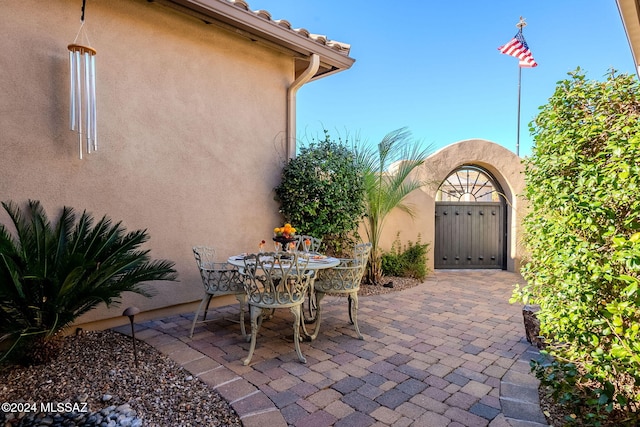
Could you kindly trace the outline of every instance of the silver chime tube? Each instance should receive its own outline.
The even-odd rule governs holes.
[[[75,126],[74,130],[78,133],[79,153],[79,158],[83,159],[82,140],[82,84],[81,86],[82,75],[81,70],[82,66],[80,52],[78,49],[74,54],[75,58],[75,64],[76,68],[74,71],[76,81],[75,94],[75,99],[76,119]]]
[[[75,130],[76,111],[75,108],[75,76],[74,71],[75,69],[74,52],[70,50],[69,53],[69,60],[70,70],[69,74],[70,78],[70,96],[69,100],[70,110],[70,129]]]
[[[90,81],[91,102],[91,106],[90,111],[92,119],[92,134],[93,146],[94,150],[97,150],[97,131],[96,120],[97,116],[96,111],[96,84],[95,86],[96,78],[95,55],[91,55]]]
[[[87,153],[91,153],[92,149],[91,138],[92,132],[91,115],[90,111],[91,107],[91,99],[90,76],[90,57],[89,53],[85,51],[83,55],[84,59],[83,67],[84,75],[84,100],[85,123],[86,121],[85,130],[85,134],[87,149]]]

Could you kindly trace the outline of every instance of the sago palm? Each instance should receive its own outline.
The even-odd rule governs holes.
[[[404,127],[387,134],[377,146],[357,145],[355,149],[358,163],[364,176],[366,212],[364,222],[364,227],[368,238],[372,246],[366,277],[369,284],[378,285],[382,277],[382,256],[379,244],[386,218],[393,209],[400,209],[413,217],[414,213],[411,207],[403,201],[413,191],[425,184],[410,174],[423,164],[430,148],[422,148],[418,142],[412,140],[410,132]]]
[[[94,218],[85,211],[78,220],[72,208],[64,207],[56,224],[52,225],[40,203],[29,200],[25,214],[14,202],[2,203],[13,224],[14,234],[0,223],[0,339],[9,338],[16,343],[22,338],[27,337],[45,340],[72,323],[75,319],[103,302],[108,305],[119,300],[122,293],[127,291],[151,296],[141,283],[158,280],[176,280],[176,272],[173,268],[174,263],[166,260],[149,260],[149,250],[138,249],[149,239],[146,230],[127,232],[120,222],[114,224],[105,216],[94,225]]]

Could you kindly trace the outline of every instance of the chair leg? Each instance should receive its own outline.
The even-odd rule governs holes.
[[[312,335],[309,336],[312,341],[316,339],[320,329],[321,319],[321,300],[324,298],[325,294],[324,292],[320,292],[316,290],[316,301],[317,305],[316,318],[315,322],[316,320],[314,331]]]
[[[243,338],[247,339],[247,342],[250,338],[247,336],[246,332],[245,323],[245,306],[247,302],[247,298],[246,294],[236,294],[236,298],[239,302],[240,306],[240,323],[241,333],[243,337]]]
[[[253,355],[255,349],[256,343],[257,333],[259,326],[259,319],[262,315],[262,308],[253,305],[249,305],[250,310],[251,324],[251,342],[248,357],[242,362],[245,366],[249,364]],[[261,324],[261,318],[260,321]]]
[[[307,307],[306,308],[309,317],[306,317],[304,303],[303,304],[303,308],[304,322],[308,324],[315,322],[317,309],[317,301],[315,289],[314,287],[315,277],[311,277],[308,289],[307,298],[305,299]]]
[[[299,359],[301,363],[306,363],[306,360],[302,354],[300,347],[300,332],[302,316],[302,310],[301,305],[298,305],[290,307],[290,311],[294,314],[294,320],[293,327],[294,337],[293,335],[295,349],[297,353]]]
[[[206,317],[209,307],[211,300],[213,296],[214,295],[209,294],[209,295],[206,306],[203,316],[203,321],[206,321]]]
[[[195,314],[194,319],[192,323],[192,327],[191,328],[189,337],[192,338],[193,336],[194,329],[198,319],[199,314],[202,309],[204,305],[208,298],[210,302],[210,295],[206,294],[202,300]],[[205,312],[205,317],[206,315],[206,310]],[[208,307],[208,302],[207,305]]]
[[[357,291],[349,294],[349,315],[351,320],[355,327],[355,330],[359,339],[363,340],[364,338],[359,329],[357,319],[358,299]]]

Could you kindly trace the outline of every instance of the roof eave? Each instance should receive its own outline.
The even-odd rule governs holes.
[[[616,0],[618,8],[632,53],[634,62],[638,76],[640,77],[640,0]]]
[[[321,61],[321,65],[313,80],[348,69],[352,66],[355,60],[348,56],[350,50],[348,45],[332,42],[332,45],[322,44],[323,38],[319,36],[318,41],[309,37],[308,30],[294,30],[286,26],[286,22],[273,21],[247,9],[245,1],[213,0],[156,0],[157,2],[173,6],[182,11],[203,20],[207,23],[216,23],[233,28],[236,32],[248,37],[263,41],[288,50],[299,56],[299,60],[303,62],[314,53],[319,54]]]

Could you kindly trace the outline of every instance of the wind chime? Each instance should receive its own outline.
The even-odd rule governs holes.
[[[79,158],[83,159],[83,145],[86,144],[87,153],[97,150],[96,107],[96,89],[95,85],[96,71],[95,60],[96,50],[90,47],[88,36],[84,28],[85,20],[84,20],[86,0],[83,0],[82,7],[81,26],[72,44],[68,44],[70,72],[70,129],[78,133],[79,149]]]

